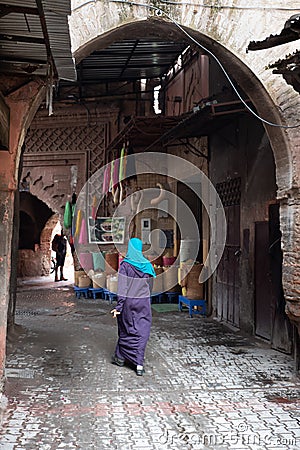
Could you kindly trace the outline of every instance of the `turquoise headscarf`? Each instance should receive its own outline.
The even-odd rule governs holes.
[[[150,261],[143,256],[142,251],[142,245],[143,247],[142,241],[138,238],[131,238],[128,244],[128,248],[126,256],[123,261],[125,261],[132,265],[144,273],[150,274],[151,276],[156,277],[155,271]]]

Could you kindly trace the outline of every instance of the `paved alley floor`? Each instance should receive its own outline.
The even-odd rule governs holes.
[[[190,318],[187,312],[153,312],[153,326],[146,353],[145,375],[139,378],[130,367],[116,367],[109,362],[117,339],[116,323],[110,315],[111,305],[102,299],[76,299],[72,287],[65,285],[56,285],[50,289],[35,288],[25,283],[19,290],[16,320],[18,325],[9,337],[6,371],[7,381],[1,403],[5,405],[0,440],[0,450],[113,449],[127,450],[178,449],[300,449],[300,382],[295,376],[292,358],[271,349],[261,341],[249,339],[199,315]]]

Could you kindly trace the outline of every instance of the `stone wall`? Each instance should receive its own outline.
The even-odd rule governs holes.
[[[39,112],[32,123],[25,142],[25,151],[23,161],[23,170],[21,179],[26,179],[28,186],[29,192],[36,196],[62,217],[66,202],[71,200],[73,192],[79,193],[88,177],[104,164],[104,150],[107,145],[110,134],[114,128],[116,111],[114,109],[96,110],[94,114],[88,116],[85,108],[74,106],[67,108],[57,108],[53,117],[48,117],[43,109]]]
[[[58,222],[59,218],[58,214],[53,214],[53,216],[48,220],[43,229],[40,238],[40,243],[35,246],[34,250],[28,249],[20,249],[18,253],[18,276],[21,277],[48,276],[50,274],[51,260],[51,254],[52,256],[51,247],[52,237],[53,231]]]

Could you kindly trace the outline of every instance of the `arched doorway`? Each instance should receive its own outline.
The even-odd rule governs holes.
[[[253,38],[253,29],[261,36],[267,36],[271,33],[268,27],[270,11],[268,7],[257,11],[254,6],[244,9],[235,5],[229,6],[220,5],[192,4],[181,6],[169,3],[166,15],[162,5],[161,9],[151,5],[126,4],[121,0],[108,3],[108,10],[103,11],[100,4],[85,3],[74,8],[70,22],[72,29],[81,31],[73,34],[73,45],[77,63],[97,49],[107,47],[116,39],[122,40],[129,36],[144,37],[149,29],[150,35],[175,39],[185,30],[199,41],[220,60],[227,71],[252,101],[259,115],[276,124],[295,125],[294,117],[299,116],[300,108],[297,92],[287,85],[283,79],[266,70],[266,62],[269,57],[267,52],[246,52],[249,43]],[[277,197],[280,201],[280,225],[282,233],[283,263],[283,281],[288,316],[296,323],[300,323],[299,312],[299,285],[298,281],[299,263],[293,250],[295,242],[299,243],[299,233],[293,224],[299,219],[299,158],[298,154],[299,128],[284,129],[265,125],[275,159],[276,169]],[[276,17],[272,14],[272,23],[280,29],[293,10],[283,5],[281,0],[276,0],[270,9],[276,10]],[[282,51],[280,47],[272,49],[272,61],[282,58]],[[286,51],[291,53],[296,48],[294,44],[288,44]],[[99,14],[107,14],[107,21],[98,21]],[[138,29],[141,24],[142,30]],[[85,21],[86,16],[89,20]]]
[[[270,96],[248,67],[225,47],[201,33],[186,29],[191,37],[204,43],[220,60],[230,75],[232,83],[229,82],[219,64],[204,51],[191,44],[175,25],[164,21],[150,20],[124,25],[86,44],[77,51],[79,82],[80,87],[71,83],[61,83],[57,104],[64,105],[61,117],[67,116],[67,110],[75,112],[82,108],[90,123],[96,120],[100,103],[104,116],[112,104],[115,109],[115,120],[108,121],[109,136],[105,136],[104,155],[102,161],[108,161],[106,151],[110,141],[118,145],[117,139],[136,114],[150,118],[155,116],[153,109],[154,88],[161,82],[160,97],[165,99],[161,103],[163,114],[169,117],[179,117],[183,114],[190,115],[189,135],[180,134],[180,139],[188,137],[189,142],[164,143],[161,149],[183,156],[203,169],[219,189],[226,205],[229,226],[228,239],[225,258],[212,288],[212,308],[219,319],[250,332],[260,334],[260,322],[264,320],[255,305],[259,304],[260,295],[255,284],[255,262],[259,260],[255,244],[259,230],[255,224],[260,222],[269,223],[272,217],[268,215],[269,205],[276,202],[278,191],[289,185],[292,176],[289,151],[283,131],[279,128],[266,127],[255,117],[237,99],[234,87],[238,86],[240,94],[251,106],[255,112],[275,122],[280,119]],[[140,44],[156,47],[157,58],[162,47],[172,44],[180,54],[182,66],[174,59],[171,71],[166,73],[159,79],[151,78],[143,91],[137,75],[133,91],[121,84],[126,80],[100,70],[101,57],[109,64],[111,55],[121,55],[121,47],[125,53],[129,51],[132,40],[137,49]],[[208,116],[202,120],[201,108],[212,107],[213,125],[209,124]],[[151,142],[145,143],[149,130],[136,128],[144,137],[144,146],[138,148],[143,151],[151,146]],[[267,320],[272,320],[274,306],[269,298]],[[201,156],[199,138],[209,136]],[[97,163],[89,167],[88,176],[97,168]],[[128,98],[134,92],[136,97],[130,105]],[[42,126],[42,120],[37,117],[35,127]],[[142,65],[137,56],[135,70]],[[93,162],[93,154],[89,153],[89,160]],[[192,116],[198,111],[197,120]],[[126,70],[131,68],[127,59],[127,65]],[[272,340],[271,334],[264,338]],[[151,24],[151,33],[146,31]],[[128,138],[129,134],[124,134],[123,138]],[[265,237],[265,247],[269,238]],[[62,121],[58,116],[56,123]],[[133,38],[129,42],[128,34]],[[264,177],[264,173],[268,173],[268,178]],[[228,190],[230,199],[226,197]]]
[[[50,208],[39,199],[28,192],[20,192],[19,244],[18,267],[18,277],[39,276],[47,275],[47,266],[44,265],[44,245],[42,245],[42,235],[45,225],[53,214]]]
[[[49,277],[51,270],[51,258],[55,258],[55,254],[51,249],[51,243],[55,234],[61,234],[62,225],[58,214],[54,214],[52,210],[43,202],[35,196],[27,192],[20,192],[20,214],[19,245],[18,272],[18,277]],[[70,245],[67,243],[67,254],[65,266],[68,273],[69,278],[73,279],[73,260]]]

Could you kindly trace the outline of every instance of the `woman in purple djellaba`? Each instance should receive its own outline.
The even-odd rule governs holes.
[[[116,308],[111,311],[113,317],[117,317],[118,325],[118,340],[115,352],[112,358],[112,363],[122,367],[126,361],[136,366],[136,371],[137,375],[142,376],[144,372],[144,358],[146,346],[149,338],[152,320],[150,295],[151,297],[152,278],[156,276],[153,266],[142,254],[142,241],[137,238],[132,238],[129,242],[126,256],[120,265],[118,279],[118,300]]]

